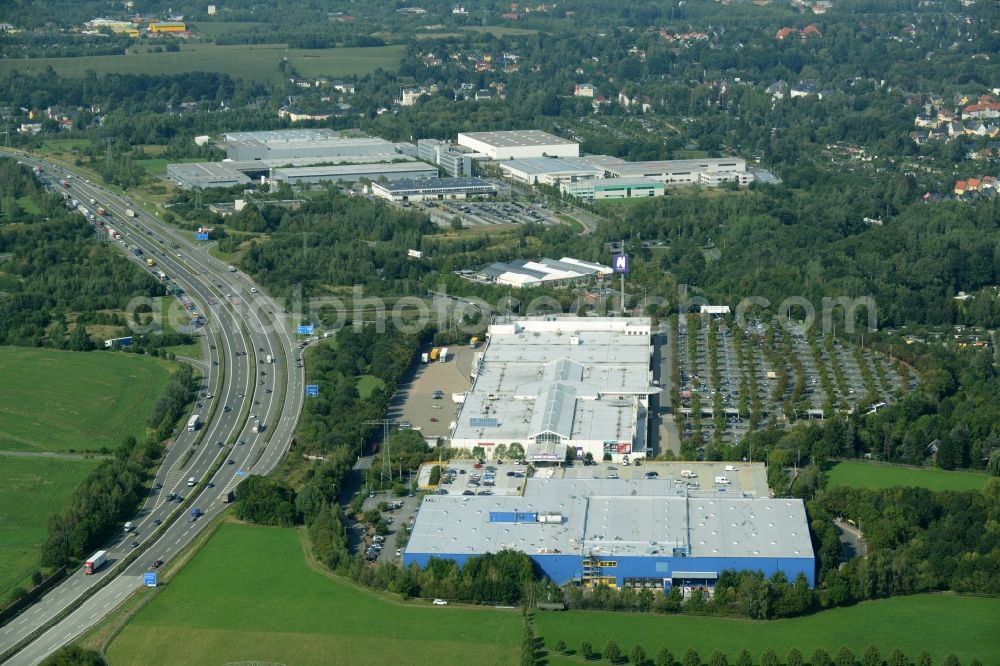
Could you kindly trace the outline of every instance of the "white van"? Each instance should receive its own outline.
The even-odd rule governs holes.
[[[134,528],[133,523],[131,522],[126,522],[124,525],[124,530],[126,533],[131,532]]]
[[[732,471],[736,471],[739,469],[734,465],[726,465],[725,467],[725,471],[728,472]]]
[[[194,477],[190,477],[187,483],[188,487],[194,487],[196,484],[196,478]]]
[[[697,473],[691,470],[681,470],[680,474],[682,478],[697,478]]]
[[[724,485],[728,485],[731,483],[727,476],[716,476],[714,479],[715,484]]]

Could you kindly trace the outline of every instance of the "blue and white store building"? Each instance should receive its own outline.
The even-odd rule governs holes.
[[[405,564],[426,565],[431,558],[451,559],[461,563],[472,556],[509,549],[526,552],[549,578],[560,584],[574,583],[669,590],[673,586],[712,588],[722,570],[760,570],[768,577],[781,570],[790,581],[803,574],[811,587],[815,581],[815,561],[804,504],[798,499],[757,498],[748,493],[688,489],[686,484],[667,479],[528,478],[521,494],[501,496],[428,495],[421,504],[403,558]]]

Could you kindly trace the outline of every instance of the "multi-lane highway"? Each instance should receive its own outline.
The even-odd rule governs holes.
[[[304,377],[298,344],[280,307],[239,271],[231,271],[181,233],[160,223],[128,200],[91,183],[64,168],[18,154],[19,161],[42,170],[38,177],[79,201],[89,214],[101,206],[109,213],[101,219],[121,234],[122,252],[151,273],[161,270],[183,289],[205,319],[198,331],[206,361],[198,365],[204,372],[194,413],[200,415],[201,427],[193,432],[182,430],[167,451],[144,506],[132,520],[134,530],[101,547],[109,551],[109,563],[92,576],[77,571],[0,630],[0,655],[8,656],[11,664],[35,664],[101,620],[139,587],[156,559],[168,563],[226,507],[221,497],[249,473],[266,474],[273,470],[288,449],[302,406]],[[88,595],[92,595],[71,614],[54,622],[58,614]],[[134,550],[140,550],[139,558],[124,569],[116,565]],[[192,520],[191,509],[197,508],[205,515]],[[252,432],[257,422],[263,425],[262,433]],[[156,267],[147,267],[146,258],[153,258]],[[14,646],[21,648],[12,656],[6,653]],[[134,255],[135,246],[142,250],[142,257]],[[108,583],[95,592],[98,583]]]

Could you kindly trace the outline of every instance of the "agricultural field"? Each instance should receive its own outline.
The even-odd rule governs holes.
[[[29,452],[97,451],[105,447],[114,448],[127,436],[145,437],[147,419],[169,378],[170,364],[166,361],[131,354],[92,352],[87,353],[8,347],[0,347],[0,451]]]
[[[834,464],[827,473],[827,487],[841,486],[878,489],[899,486],[920,487],[935,491],[982,491],[989,477],[984,473],[969,471],[949,471],[931,468],[917,468],[887,464],[877,464],[854,461],[847,461]]]
[[[1000,663],[1000,633],[995,631],[996,619],[1000,614],[1000,600],[949,595],[916,595],[868,602],[851,607],[829,610],[806,617],[768,622],[689,616],[663,616],[602,612],[537,613],[535,617],[535,635],[543,638],[549,651],[548,664],[580,664],[579,657],[568,658],[553,654],[551,650],[557,641],[563,640],[570,650],[578,651],[583,640],[589,640],[598,653],[612,637],[627,655],[636,644],[642,645],[651,658],[665,644],[679,661],[690,647],[697,650],[704,664],[717,649],[727,655],[732,664],[742,649],[748,649],[757,661],[766,649],[771,648],[783,659],[793,647],[799,649],[808,660],[815,649],[822,648],[833,656],[843,645],[849,647],[859,659],[868,645],[875,644],[886,658],[896,647],[903,650],[912,662],[925,649],[939,665],[950,654],[955,654],[964,665],[975,657],[985,664]]]
[[[61,510],[71,493],[100,462],[100,457],[60,456],[51,457],[21,456],[0,453],[0,606],[6,601],[10,592],[18,586],[30,587],[30,574],[39,567],[39,549],[46,536],[46,527],[49,517]]]
[[[309,568],[305,559],[302,531],[226,524],[212,538],[204,548],[136,615],[108,647],[107,654],[111,665],[140,663],[179,664],[266,661],[293,664],[387,664],[432,663],[442,666],[517,664],[522,630],[520,612],[475,608],[436,607],[424,602],[403,603],[360,589]]]
[[[233,77],[265,82],[275,82],[284,78],[277,64],[287,55],[290,64],[303,76],[323,76],[338,77],[367,74],[378,68],[393,70],[403,54],[403,46],[356,48],[306,49],[288,49],[283,45],[246,45],[184,44],[179,52],[146,53],[106,56],[91,56],[68,58],[0,59],[0,77],[15,69],[23,73],[43,73],[50,66],[60,75],[70,77],[81,77],[92,70],[99,76],[108,73],[162,75],[169,75],[197,71],[219,72]]]

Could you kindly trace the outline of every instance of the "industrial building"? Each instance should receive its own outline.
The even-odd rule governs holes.
[[[476,272],[476,280],[500,285],[520,288],[567,282],[576,282],[582,279],[590,279],[599,274],[610,274],[612,269],[604,265],[583,261],[568,257],[557,260],[545,258],[534,260],[516,260],[508,262],[495,262]]]
[[[474,152],[467,147],[455,145],[447,142],[434,139],[419,139],[417,143],[417,155],[420,159],[432,164],[438,165],[448,175],[456,178],[472,176],[475,162],[490,159],[487,155]]]
[[[202,163],[191,163],[167,164],[167,177],[185,189],[224,188],[236,185],[248,185],[253,181],[249,176],[225,162],[206,162]]]
[[[581,158],[536,158],[518,159],[500,162],[500,167],[504,176],[531,185],[540,184],[557,186],[562,182],[574,182],[580,180],[590,180],[604,178],[606,168],[587,157]]]
[[[560,183],[560,192],[582,199],[595,200],[627,199],[659,196],[663,196],[665,192],[665,185],[662,181],[646,178],[614,178]]]
[[[334,182],[354,183],[363,178],[373,181],[383,178],[388,181],[405,179],[436,178],[439,174],[438,167],[419,162],[399,162],[401,163],[345,164],[329,166],[308,166],[271,169],[271,179],[275,181],[304,184],[317,184],[325,181]]]
[[[661,181],[668,187],[693,185],[716,186],[728,181],[734,181],[741,185],[746,185],[753,181],[753,175],[746,170],[746,160],[734,157],[712,158],[634,162],[622,162],[616,165],[607,165],[607,176],[611,178],[649,178]]]
[[[225,133],[227,158],[237,161],[250,161],[259,160],[270,161],[300,158],[323,158],[333,162],[339,157],[349,156],[378,155],[403,155],[416,156],[416,145],[405,143],[393,143],[380,138],[367,136],[346,136],[329,128]]]
[[[780,571],[791,581],[802,573],[811,588],[815,583],[815,561],[804,504],[801,499],[770,499],[729,491],[690,491],[686,484],[667,479],[526,478],[522,494],[484,496],[428,495],[423,499],[403,555],[403,564],[425,566],[432,557],[464,563],[469,557],[507,549],[526,553],[553,582],[667,590],[677,586],[687,592],[696,587],[713,591],[717,578],[724,570],[761,571],[768,577]]]
[[[618,463],[647,455],[647,425],[649,396],[661,390],[652,384],[651,358],[653,353],[650,318],[581,317],[555,315],[494,322],[487,330],[485,349],[473,357],[471,388],[464,397],[450,436],[450,447],[470,450],[481,446],[490,458],[497,444],[521,443],[529,461],[562,462],[569,448],[580,461],[589,454],[596,460],[609,459]]]
[[[492,161],[543,157],[579,157],[579,144],[539,130],[518,130],[512,131],[478,132],[462,133],[458,134],[457,143],[479,153],[486,154]]]
[[[150,33],[170,33],[185,32],[187,29],[185,23],[180,21],[158,21],[154,22],[149,22],[148,29]]]
[[[464,199],[470,196],[495,196],[498,192],[498,188],[494,183],[478,178],[426,178],[417,180],[398,180],[385,183],[377,182],[372,184],[372,195],[392,201],[401,202],[411,201],[457,199]]]

